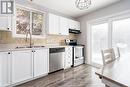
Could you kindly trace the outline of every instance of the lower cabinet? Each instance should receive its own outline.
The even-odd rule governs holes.
[[[34,77],[36,77],[47,74],[49,71],[49,66],[48,68],[49,64],[49,49],[42,49],[38,50],[35,50],[33,55],[34,61]]]
[[[65,48],[65,52],[64,63],[64,68],[66,69],[71,67],[72,65],[72,61],[73,57],[72,52],[72,48],[73,47],[69,46]]]
[[[49,70],[49,49],[34,49],[36,50],[32,49],[34,50],[23,50],[8,52],[0,52],[0,87],[4,87],[13,85],[22,83],[23,82],[33,79],[43,76],[47,74],[48,74]]]
[[[12,83],[16,83],[19,82],[32,78],[32,54],[31,50],[25,50],[27,51],[23,50],[25,51],[13,51],[12,54]]]
[[[10,67],[11,69],[10,65],[11,53],[5,52],[0,52],[0,87],[8,86],[10,84],[11,80],[11,79],[10,76],[11,78],[10,71]]]

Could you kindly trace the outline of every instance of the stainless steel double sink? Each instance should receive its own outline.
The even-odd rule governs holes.
[[[37,48],[46,47],[44,46],[19,46],[15,47],[15,49],[19,49],[26,48]]]

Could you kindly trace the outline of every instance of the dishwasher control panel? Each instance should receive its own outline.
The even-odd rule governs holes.
[[[65,48],[63,47],[61,48],[51,48],[49,49],[49,53],[56,53],[61,52],[65,52]]]

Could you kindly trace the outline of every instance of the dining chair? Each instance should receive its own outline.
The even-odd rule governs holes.
[[[115,56],[115,58],[120,58],[120,51],[119,47],[113,47],[114,52]]]
[[[108,48],[110,49],[106,49],[101,51],[102,55],[103,65],[105,65],[115,60],[115,56],[113,48]]]

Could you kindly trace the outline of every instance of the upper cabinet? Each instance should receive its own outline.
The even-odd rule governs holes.
[[[48,34],[61,35],[69,35],[69,31],[67,30],[69,30],[68,25],[68,19],[63,17],[52,14],[49,14],[49,25]]]
[[[63,35],[69,35],[68,26],[68,19],[63,17],[60,17],[60,24],[59,22],[60,26],[60,34]]]
[[[62,35],[69,35],[69,31],[67,30],[69,30],[68,25],[68,19],[63,17],[52,14],[49,14],[49,25],[48,34]]]
[[[12,20],[14,13],[14,3],[16,3],[12,0],[1,0],[0,3],[1,10],[0,11],[0,30],[5,31],[11,31],[12,29]]]
[[[26,37],[29,35],[27,34],[32,34],[33,37],[39,37],[37,38],[42,37],[43,37],[43,36],[45,29],[45,13],[40,11],[29,9],[31,8],[25,8],[21,6],[16,6],[16,8],[15,13],[16,11],[15,20],[17,21],[14,21],[15,25],[14,24],[13,36],[16,37]]]
[[[7,16],[0,15],[0,30],[7,31],[11,31],[12,29],[12,16],[10,15],[5,15]]]
[[[49,25],[48,34],[62,35],[69,35],[69,29],[81,30],[80,29],[80,23],[77,21],[72,20],[67,18],[56,15],[50,13],[49,16]]]
[[[69,24],[68,22],[69,28],[69,29],[80,30],[80,22],[69,19]]]
[[[58,35],[59,33],[59,16],[53,14],[49,14],[49,26],[48,33],[50,34],[54,34]]]

